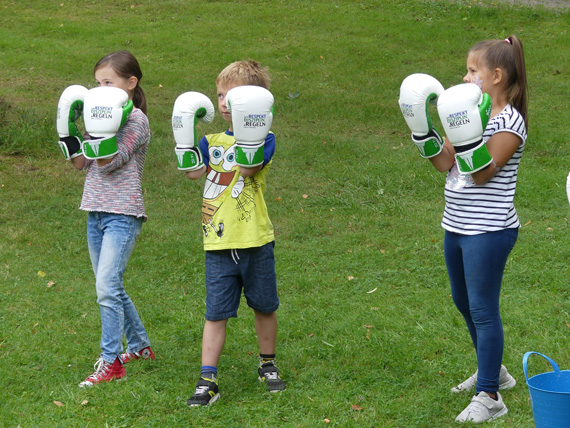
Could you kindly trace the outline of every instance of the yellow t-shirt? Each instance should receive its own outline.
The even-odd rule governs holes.
[[[264,197],[267,175],[271,165],[271,159],[275,146],[275,137],[271,132],[266,139],[265,150],[265,165],[259,172],[250,177],[244,177],[240,175],[238,166],[235,161],[235,140],[231,132],[227,131],[223,133],[206,135],[200,142],[200,146],[207,168],[202,207],[202,224],[204,235],[204,250],[242,249],[246,248],[259,247],[275,240],[273,226],[269,218]]]

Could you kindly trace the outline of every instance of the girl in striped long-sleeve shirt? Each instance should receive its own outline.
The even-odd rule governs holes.
[[[132,301],[124,289],[122,277],[146,217],[141,186],[142,175],[150,134],[149,124],[146,114],[146,99],[140,84],[142,73],[136,58],[129,51],[117,51],[102,58],[95,66],[94,73],[99,86],[117,87],[127,92],[135,107],[124,124],[116,134],[118,151],[112,158],[88,160],[82,154],[71,159],[76,168],[87,172],[80,209],[88,212],[87,237],[90,256],[96,279],[97,301],[100,307],[102,323],[101,353],[95,365],[95,372],[78,385],[84,387],[127,376],[123,364],[131,360],[154,358],[147,333]],[[124,354],[122,345],[123,333],[126,337],[128,346]]]
[[[525,63],[522,43],[515,35],[503,40],[486,40],[475,45],[468,54],[465,82],[478,84],[482,91],[490,95],[492,102],[491,117],[482,136],[492,160],[489,166],[470,174],[461,174],[456,163],[454,148],[447,140],[440,154],[429,159],[440,172],[447,172],[445,191],[446,202],[442,225],[445,230],[444,250],[454,303],[465,319],[477,356],[478,369],[475,374],[451,390],[458,392],[476,387],[476,393],[471,402],[455,419],[459,422],[480,422],[493,420],[507,413],[507,409],[498,390],[512,387],[517,383],[502,364],[504,341],[502,322],[499,311],[499,297],[506,261],[518,237],[519,220],[513,202],[517,181],[518,168],[527,139],[527,87]]]

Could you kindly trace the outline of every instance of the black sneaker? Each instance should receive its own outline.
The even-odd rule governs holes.
[[[285,390],[286,386],[284,382],[280,377],[278,368],[276,367],[273,360],[268,362],[263,363],[258,369],[259,377],[259,382],[265,382],[268,388],[269,392],[277,392]]]
[[[207,374],[201,376],[196,385],[195,392],[186,403],[191,407],[202,406],[207,406],[213,404],[219,397],[218,386],[215,374]]]

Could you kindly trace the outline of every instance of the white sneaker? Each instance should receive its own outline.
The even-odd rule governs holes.
[[[499,390],[512,388],[516,385],[516,381],[513,376],[509,374],[506,367],[503,364],[500,371],[499,386]],[[472,389],[476,386],[477,380],[478,370],[473,375],[466,380],[455,387],[451,388],[451,392],[458,393]]]
[[[456,422],[473,422],[475,423],[490,422],[506,414],[508,410],[504,403],[500,393],[497,392],[497,400],[495,400],[489,396],[486,392],[482,392],[472,397],[470,404],[456,417]]]

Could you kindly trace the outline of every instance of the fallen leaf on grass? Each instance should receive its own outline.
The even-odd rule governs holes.
[[[304,194],[301,196],[305,199],[306,199],[310,196],[308,194]]]
[[[51,281],[49,281],[47,285],[47,288],[50,288],[54,286],[55,284],[55,282]]]
[[[354,277],[352,276],[348,276],[348,280],[350,281],[354,279]]]
[[[324,422],[327,424],[331,423],[330,422],[330,419],[326,418],[324,418]]]
[[[352,404],[351,407],[354,410],[358,411],[363,410],[363,408],[357,405]]]
[[[531,224],[531,220],[528,221],[528,222],[524,224],[526,226],[530,224]]]
[[[309,332],[308,337],[310,337],[314,336],[314,333],[310,333]]]
[[[275,201],[280,202],[282,201],[282,198],[281,197],[277,197],[276,199],[275,197]]]
[[[46,273],[42,271],[38,271],[38,276],[43,277],[47,276],[46,275]]]
[[[88,404],[88,400],[83,400],[81,403],[82,406],[84,406]]]
[[[61,402],[56,400],[52,402],[54,403],[54,404],[59,407],[63,407],[65,405]]]

